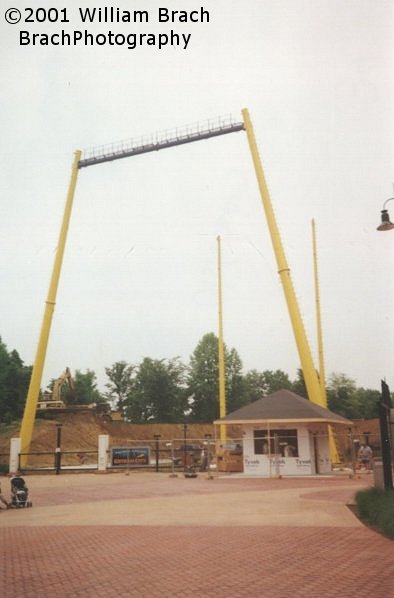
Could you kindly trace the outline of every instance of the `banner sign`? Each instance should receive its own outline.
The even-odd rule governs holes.
[[[118,447],[116,448],[112,448],[111,453],[111,464],[113,467],[136,466],[149,466],[150,462],[150,447]]]

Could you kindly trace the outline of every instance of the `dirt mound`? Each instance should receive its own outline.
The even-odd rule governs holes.
[[[160,442],[174,440],[184,441],[184,424],[133,424],[116,421],[106,422],[99,416],[87,410],[82,413],[59,413],[52,419],[36,418],[30,452],[53,452],[56,446],[57,430],[57,423],[62,425],[61,447],[65,451],[97,451],[98,439],[99,434],[109,434],[111,446],[121,445],[126,442],[154,440],[155,435],[160,435]],[[374,447],[378,445],[379,435],[379,424],[378,419],[372,420],[357,420],[352,429],[352,437],[364,441],[368,435],[369,443]],[[211,424],[187,424],[187,442],[204,439],[208,433],[215,439],[215,427]],[[19,425],[15,423],[8,426],[1,424],[0,429],[0,454],[9,454],[10,438],[19,436]],[[337,434],[338,447],[344,456],[349,449],[349,435],[339,428],[334,427]],[[239,439],[242,432],[238,426],[227,426],[227,438]],[[216,435],[220,434],[217,428]]]
[[[154,440],[155,435],[160,435],[160,441],[169,440],[184,440],[184,424],[133,424],[121,422],[107,422],[95,414],[86,411],[82,413],[72,413],[56,414],[55,418],[49,420],[36,418],[30,452],[53,452],[56,446],[57,432],[57,425],[62,424],[61,439],[62,451],[93,451],[97,450],[99,434],[109,434],[112,446],[126,442],[141,440]],[[206,434],[211,434],[213,439],[215,435],[214,425],[210,424],[187,424],[187,442],[204,439]],[[9,454],[10,438],[19,436],[19,428],[17,423],[0,429],[0,454]],[[228,437],[238,437],[240,433],[235,426],[233,430],[228,430]]]

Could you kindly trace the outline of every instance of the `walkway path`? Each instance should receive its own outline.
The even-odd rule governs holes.
[[[394,596],[394,543],[362,525],[346,505],[353,501],[354,493],[371,483],[370,476],[352,480],[345,477],[282,479],[265,480],[234,477],[209,480],[201,473],[197,479],[171,478],[166,474],[142,473],[90,474],[34,476],[26,478],[33,503],[33,509],[4,511],[0,513],[0,544],[1,558],[0,595],[6,598],[45,597],[93,597],[232,598],[341,597],[376,598]]]

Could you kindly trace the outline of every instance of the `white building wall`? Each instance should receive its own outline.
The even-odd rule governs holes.
[[[267,428],[262,424],[261,426],[251,425],[244,427],[243,457],[244,459],[244,473],[250,475],[254,475],[266,477],[272,477],[280,475],[311,475],[316,473],[315,468],[315,459],[313,437],[307,425],[294,425],[276,424],[276,429],[297,429],[298,451],[298,456],[294,457],[285,457],[273,455],[254,454],[254,431]],[[327,473],[331,471],[329,444],[327,434],[327,429],[323,432],[322,428],[317,435],[318,457],[319,473]],[[274,429],[272,425],[270,429]]]
[[[19,468],[19,455],[21,448],[21,437],[16,437],[11,439],[10,444],[10,449],[9,472],[14,473],[18,472]]]
[[[329,439],[326,435],[325,437],[318,437],[318,468],[320,474],[331,473],[330,449],[329,444]]]
[[[244,428],[243,456],[244,466],[244,473],[251,475],[266,476],[270,476],[270,468],[271,468],[269,460],[265,455],[255,455],[254,450],[254,440],[253,431],[257,428],[250,426]]]
[[[108,458],[109,436],[107,435],[98,435],[98,471],[106,471],[108,464]]]

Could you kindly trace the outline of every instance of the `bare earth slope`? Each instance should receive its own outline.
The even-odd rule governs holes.
[[[36,418],[31,447],[31,452],[38,452],[53,451],[56,446],[57,423],[62,425],[62,450],[67,451],[92,451],[97,450],[98,436],[102,434],[109,434],[112,444],[119,444],[123,442],[139,440],[153,440],[155,435],[160,435],[161,440],[184,439],[184,424],[132,424],[120,422],[106,422],[93,413],[84,412],[82,413],[72,413],[56,414],[55,419],[44,419]],[[17,423],[0,429],[0,454],[9,453],[10,438],[19,436],[19,428]],[[187,433],[187,439],[203,439],[206,434],[211,434],[214,438],[214,426],[210,424],[188,424]]]

